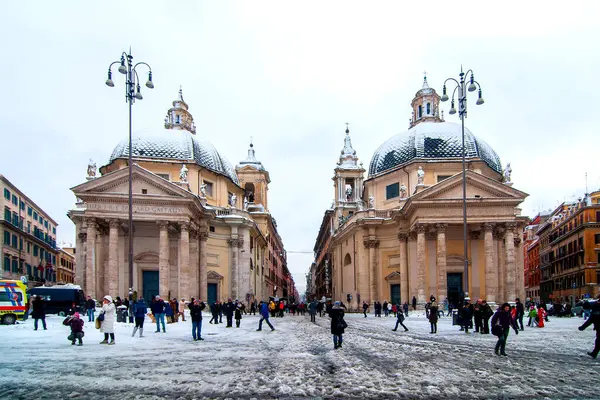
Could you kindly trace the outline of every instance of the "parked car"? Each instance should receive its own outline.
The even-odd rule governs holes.
[[[85,313],[86,307],[84,294],[79,285],[65,284],[67,285],[43,286],[32,288],[27,292],[28,296],[36,295],[42,297],[45,301],[45,311],[49,314],[57,314],[62,316],[71,315],[75,312]]]

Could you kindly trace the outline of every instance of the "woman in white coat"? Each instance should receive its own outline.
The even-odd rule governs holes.
[[[104,317],[103,321],[101,323],[100,331],[104,333],[104,340],[99,344],[105,344],[114,345],[115,343],[114,329],[115,313],[115,306],[112,301],[112,297],[109,295],[103,297],[103,305],[101,311]],[[108,340],[110,334],[110,343]]]

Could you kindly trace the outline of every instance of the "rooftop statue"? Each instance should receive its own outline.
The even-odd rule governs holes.
[[[188,170],[185,164],[183,164],[182,169],[181,167],[179,178],[180,176],[180,182],[183,183],[187,183],[188,181]]]

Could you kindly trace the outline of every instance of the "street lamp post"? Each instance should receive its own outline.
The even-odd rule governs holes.
[[[467,214],[466,191],[466,163],[465,134],[464,121],[467,115],[467,92],[473,92],[478,90],[478,98],[475,104],[480,105],[484,103],[481,87],[478,82],[474,80],[474,74],[471,69],[464,73],[461,65],[461,71],[459,75],[459,81],[453,78],[449,78],[444,82],[443,93],[440,99],[443,103],[448,100],[446,83],[450,81],[456,85],[452,93],[451,107],[449,111],[451,115],[456,114],[455,103],[455,95],[458,90],[459,116],[461,120],[462,138],[462,181],[463,191],[462,195],[463,211],[463,239],[464,245],[463,249],[464,253],[464,277],[465,297],[468,296],[469,287],[468,258],[467,233]]]
[[[129,105],[129,152],[128,156],[129,178],[129,208],[128,223],[129,245],[129,257],[128,261],[129,279],[129,287],[131,292],[133,286],[133,236],[132,195],[132,113],[132,106],[135,100],[143,100],[140,88],[140,82],[137,70],[138,66],[143,65],[148,68],[148,79],[145,84],[146,88],[153,89],[154,85],[152,79],[152,71],[150,66],[144,62],[133,63],[133,58],[130,48],[129,53],[123,52],[119,61],[114,61],[109,65],[106,85],[110,87],[114,87],[111,68],[115,64],[119,64],[118,71],[126,76],[126,101]]]

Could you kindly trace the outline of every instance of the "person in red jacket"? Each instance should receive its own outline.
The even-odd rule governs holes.
[[[71,316],[67,317],[63,322],[64,325],[70,326],[71,330],[71,333],[68,338],[71,342],[72,345],[75,345],[75,341],[78,340],[78,346],[82,346],[82,339],[84,335],[83,331],[84,321],[80,317],[80,313],[76,312]]]
[[[538,309],[538,315],[537,313],[538,322],[538,326],[539,328],[543,328],[546,315],[546,311],[540,306]]]

